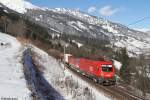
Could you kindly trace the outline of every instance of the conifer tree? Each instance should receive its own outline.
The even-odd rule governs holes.
[[[123,80],[129,84],[131,80],[131,75],[130,70],[131,72],[129,65],[130,59],[127,53],[127,52],[126,48],[122,48],[124,49],[121,49],[121,58],[122,66],[120,70],[120,76]]]

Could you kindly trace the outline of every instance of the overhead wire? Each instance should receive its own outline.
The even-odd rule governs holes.
[[[135,21],[127,25],[130,26],[136,24],[145,20],[150,19],[150,16],[146,16],[148,17],[145,17],[141,19]]]

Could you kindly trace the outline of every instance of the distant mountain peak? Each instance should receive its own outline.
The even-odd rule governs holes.
[[[34,9],[38,8],[38,7],[24,0],[0,0],[0,4],[1,3],[7,7],[11,9],[20,13],[25,13],[26,11],[26,9]]]
[[[150,29],[146,28],[133,28],[136,30],[142,32],[146,32],[144,33],[150,32]]]

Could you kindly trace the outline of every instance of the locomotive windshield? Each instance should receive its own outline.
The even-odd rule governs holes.
[[[112,72],[112,65],[102,65],[102,71],[107,72]]]

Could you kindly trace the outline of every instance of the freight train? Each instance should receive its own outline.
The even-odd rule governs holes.
[[[65,54],[65,58],[64,58],[67,65],[68,66],[76,71],[81,74],[93,80],[98,83],[102,84],[106,84],[111,85],[115,84],[116,81],[115,76],[115,67],[112,61],[96,61],[84,58],[76,58],[69,54]]]

